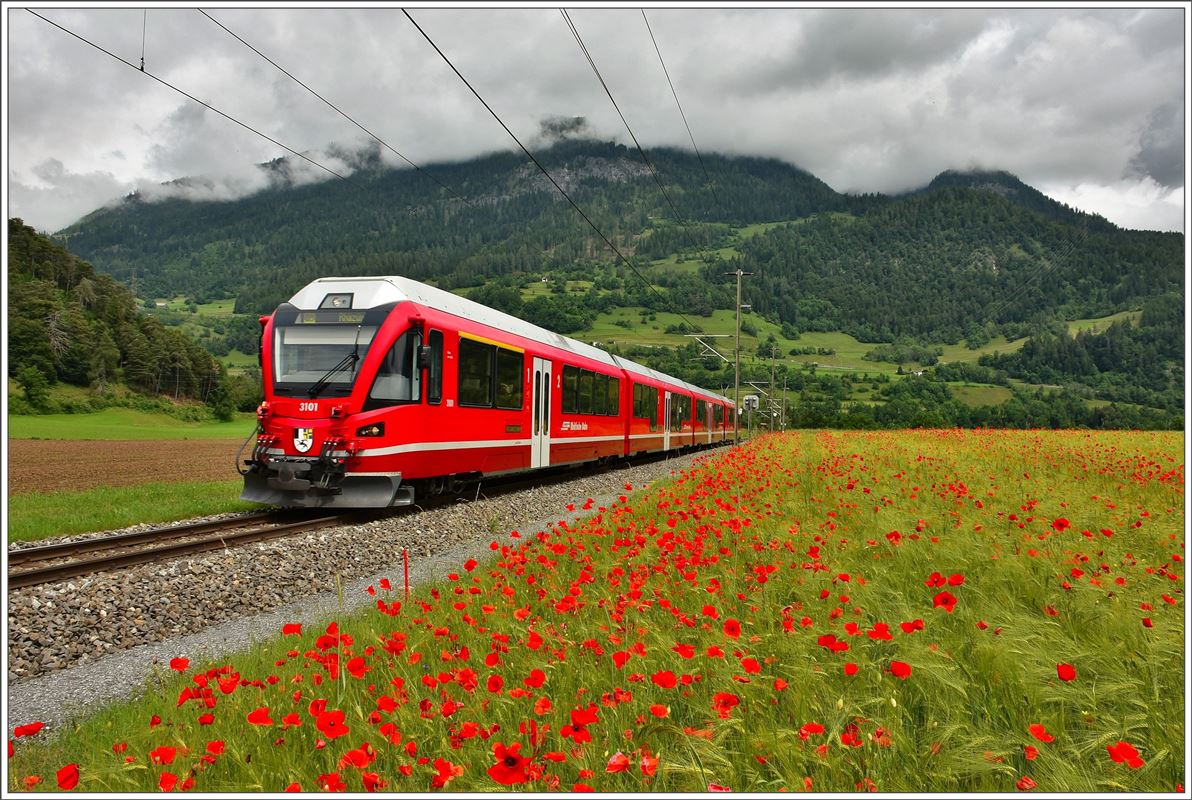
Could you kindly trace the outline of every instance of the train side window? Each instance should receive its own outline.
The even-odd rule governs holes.
[[[707,426],[709,421],[708,416],[708,405],[706,401],[702,400],[698,400],[696,404],[696,418],[697,426]]]
[[[608,415],[615,416],[619,415],[619,394],[620,390],[619,385],[620,383],[619,378],[610,377],[608,381],[607,392],[607,402],[606,411]]]
[[[595,373],[594,378],[593,407],[593,413],[599,415],[607,415],[607,392],[608,376],[603,374]]]
[[[647,387],[646,397],[650,423],[650,431],[658,430],[658,423],[660,396],[659,390],[655,387]]]
[[[523,379],[524,353],[498,347],[496,354],[496,407],[506,409],[521,409],[523,396]]]
[[[592,414],[594,405],[593,400],[593,390],[595,379],[595,374],[588,370],[581,370],[579,378],[579,413],[584,414]]]
[[[420,387],[420,372],[417,368],[417,349],[421,343],[421,336],[417,331],[411,330],[402,334],[395,342],[381,363],[366,402],[365,409],[405,403],[418,402],[421,396]]]
[[[460,406],[485,407],[493,407],[493,390],[494,360],[496,347],[461,337],[459,352],[459,383],[458,392]]]
[[[562,398],[562,413],[577,413],[579,408],[578,384],[580,371],[576,366],[565,365],[563,369]]]
[[[444,339],[442,331],[436,330],[431,330],[428,335],[428,344],[432,350],[430,366],[427,371],[427,386],[426,399],[429,404],[440,404],[442,397],[443,373],[443,343]]]

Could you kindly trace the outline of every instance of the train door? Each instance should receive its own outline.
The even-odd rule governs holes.
[[[550,402],[552,381],[551,360],[535,357],[533,361],[532,396],[531,453],[531,468],[550,466]]]
[[[670,391],[665,391],[664,396],[664,403],[662,419],[663,419],[663,450],[670,450],[671,417],[671,411],[672,395]]]

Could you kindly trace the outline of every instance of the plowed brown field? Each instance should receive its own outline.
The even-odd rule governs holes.
[[[238,479],[235,456],[243,440],[95,441],[76,441],[9,439],[8,488],[10,494],[131,486],[151,482],[200,482]]]

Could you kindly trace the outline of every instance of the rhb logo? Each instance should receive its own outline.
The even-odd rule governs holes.
[[[313,428],[295,428],[294,445],[299,452],[305,453],[311,449],[313,442]]]

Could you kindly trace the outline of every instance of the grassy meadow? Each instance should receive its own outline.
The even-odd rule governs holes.
[[[9,788],[124,793],[188,788],[201,793],[257,791],[571,791],[691,793],[708,791],[921,792],[1173,792],[1184,783],[1183,449],[1180,434],[946,430],[863,433],[810,431],[768,436],[713,454],[670,480],[625,494],[584,521],[498,537],[488,557],[404,596],[398,575],[374,583],[375,611],[286,626],[275,640],[209,663],[178,658],[159,671],[140,700],[101,709],[53,737],[26,719],[9,764]]]
[[[124,408],[109,408],[99,412],[80,414],[12,415],[8,416],[8,439],[87,440],[169,440],[246,438],[255,427],[256,417],[251,413],[238,413],[231,422],[194,422],[181,420],[164,414]]]

